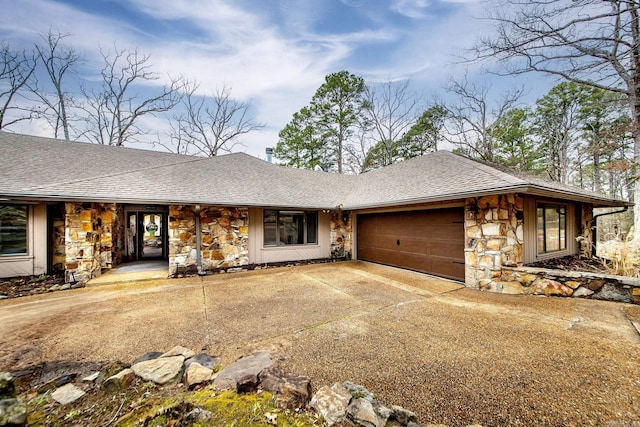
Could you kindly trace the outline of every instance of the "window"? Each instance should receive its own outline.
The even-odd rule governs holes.
[[[317,238],[318,216],[317,212],[297,211],[286,211],[264,210],[264,246],[300,245],[307,244],[317,244]]]
[[[27,237],[28,217],[28,207],[25,205],[0,205],[0,255],[22,255],[28,253]]]
[[[538,204],[537,209],[537,253],[542,254],[566,249],[566,205],[542,204]]]

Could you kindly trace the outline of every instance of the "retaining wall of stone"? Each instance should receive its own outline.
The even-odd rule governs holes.
[[[640,279],[628,277],[586,272],[569,271],[528,267],[519,267],[513,268],[503,267],[501,277],[481,281],[478,287],[482,290],[506,294],[555,296],[566,297],[577,297],[640,304]]]

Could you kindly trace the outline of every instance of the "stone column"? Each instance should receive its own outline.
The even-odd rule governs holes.
[[[353,216],[351,212],[339,211],[332,211],[330,217],[330,234],[331,256],[333,258],[343,258],[350,259],[352,256],[352,238],[353,234],[352,221]]]
[[[515,194],[486,196],[478,198],[470,198],[465,201],[465,283],[467,287],[480,288],[501,275],[502,266],[512,266],[523,265],[523,240],[524,236],[523,205],[523,198]]]

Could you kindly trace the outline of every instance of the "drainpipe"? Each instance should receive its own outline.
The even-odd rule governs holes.
[[[199,204],[197,204],[194,209],[195,215],[196,237],[196,256],[197,274],[201,276],[207,275],[202,271],[201,250],[201,233],[200,214],[201,208]]]
[[[625,212],[628,210],[628,206],[625,206],[622,210],[605,213],[603,213],[596,215],[592,218],[591,225],[593,240],[592,245],[593,253],[592,255],[594,258],[597,257],[597,248],[596,250],[597,244],[597,220],[599,217],[611,215]]]

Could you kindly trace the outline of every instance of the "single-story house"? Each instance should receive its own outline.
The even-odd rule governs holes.
[[[475,161],[446,151],[436,152],[355,176],[282,167],[241,153],[207,158],[120,147],[98,145],[0,132],[0,277],[64,271],[69,282],[86,281],[121,263],[153,259],[166,260],[170,275],[247,267],[272,263],[325,258],[353,258],[420,271],[464,282],[469,287],[478,288],[483,281],[499,278],[506,267],[513,267],[552,257],[591,252],[593,207],[629,206],[627,202]]]

